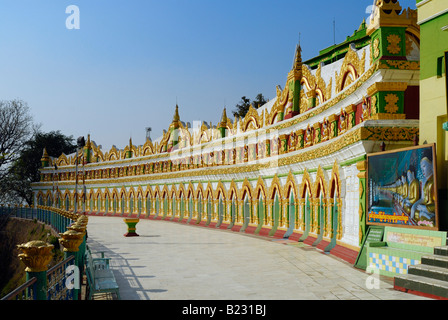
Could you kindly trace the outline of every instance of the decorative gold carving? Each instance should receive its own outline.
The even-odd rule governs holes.
[[[61,238],[59,240],[60,244],[64,247],[64,251],[69,252],[77,252],[79,251],[79,247],[83,241],[84,234],[80,232],[76,232],[75,230],[69,230],[67,231],[59,234]]]
[[[18,255],[19,258],[26,266],[25,272],[42,272],[48,270],[48,265],[51,261],[53,257],[52,251],[54,246],[43,241],[38,240],[34,240],[22,245],[18,245],[17,248],[24,252]]]
[[[364,127],[364,130],[362,131],[361,138],[363,140],[388,141],[413,141],[414,136],[419,134],[419,128],[411,128],[389,127]]]
[[[331,125],[328,119],[326,117],[323,121],[322,125],[321,134],[321,140],[322,142],[326,141],[330,139],[330,131]]]
[[[408,84],[405,82],[376,82],[367,89],[367,94],[372,97],[375,93],[383,91],[405,91],[407,88]]]
[[[263,120],[260,116],[255,108],[254,109],[252,105],[250,105],[249,110],[245,116],[241,123],[241,128],[243,132],[246,132],[251,130],[255,130],[261,128],[263,125]]]
[[[371,116],[372,121],[373,120],[401,120],[406,119],[406,114],[398,114],[382,113],[378,113]]]
[[[297,116],[290,121],[281,122],[272,127],[272,130],[278,130],[293,126],[308,119],[317,115],[330,108],[351,94],[356,90],[379,68],[379,64],[374,64],[351,86],[341,94],[313,109],[313,111]],[[99,158],[100,163],[89,163],[88,167],[92,168],[104,165],[103,161],[114,160],[114,166],[119,166],[136,160],[135,158],[125,159],[125,152],[122,150],[118,150],[113,146],[104,158]],[[188,152],[200,151],[204,146],[199,143],[207,143],[207,146],[213,147],[215,143],[211,142],[211,138],[209,132],[209,128],[203,123],[200,132],[192,143],[197,145]],[[138,160],[143,160],[148,161],[165,158],[171,155],[164,150],[164,144],[155,142],[153,146],[154,153],[151,155],[144,155],[143,151],[139,152],[140,156]],[[56,162],[59,167],[66,166],[70,170],[74,163],[74,158],[72,155],[69,160],[66,155],[61,155]],[[266,110],[265,125],[271,125],[268,120],[268,113],[272,119],[272,114],[276,112],[274,106],[269,114]],[[162,167],[159,167],[160,164],[154,162],[154,172],[162,172]],[[244,137],[232,138],[233,142],[244,139],[256,134],[255,132]],[[63,182],[70,179],[66,173],[60,173]],[[162,141],[167,142],[169,136],[166,130]],[[118,172],[123,169],[115,168],[116,172],[112,174],[118,178]],[[238,119],[236,119],[232,127],[236,130]],[[45,172],[52,168],[45,168],[40,171]],[[87,171],[87,177],[91,174]],[[219,140],[217,143],[222,144]],[[143,148],[141,146],[137,148]],[[273,117],[275,118],[276,114]]]
[[[373,115],[377,113],[378,112],[377,103],[377,98],[376,96],[372,96],[370,102],[371,100],[371,115]]]
[[[379,40],[377,37],[373,42],[372,51],[373,49],[373,56],[375,59],[378,58],[379,54]]]
[[[363,161],[358,162],[357,161],[356,166],[359,171],[366,171],[367,167],[367,161],[363,160]]]
[[[388,52],[392,54],[397,54],[401,51],[401,47],[399,45],[401,41],[401,39],[399,35],[394,34],[390,34],[387,38],[387,40],[389,44],[387,48]]]
[[[359,59],[357,52],[350,46],[346,55],[344,59],[339,73],[335,70],[335,82],[336,87],[335,88],[337,94],[350,84],[354,81],[358,79],[365,71],[365,59],[366,53],[364,49],[362,52],[362,57],[363,58]],[[347,82],[347,79],[350,79],[350,75],[353,78]]]
[[[385,111],[388,113],[395,113],[397,112],[399,107],[398,108],[397,102],[399,101],[399,97],[395,94],[391,94],[391,93],[385,96],[386,105],[385,107]]]
[[[385,61],[381,61],[379,65],[379,69],[390,69],[393,67],[397,68],[400,70],[420,70],[420,61],[415,61],[395,60],[383,60]]]

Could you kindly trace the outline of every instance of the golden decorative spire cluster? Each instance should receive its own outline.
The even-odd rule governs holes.
[[[227,117],[226,112],[226,108],[224,108],[221,120],[221,126],[224,126],[222,127],[226,126],[228,118]]]
[[[178,105],[176,104],[175,114],[174,114],[173,118],[173,122],[177,122],[180,121],[180,118],[178,110]]]
[[[300,42],[296,47],[295,57],[294,59],[293,70],[301,70],[302,68],[302,59],[301,54],[302,48],[301,50]]]
[[[381,26],[400,26],[405,24],[409,24],[410,20],[406,13],[403,11],[401,6],[398,0],[377,0],[372,13],[369,26],[367,30],[368,36]],[[408,19],[409,21],[404,21]]]

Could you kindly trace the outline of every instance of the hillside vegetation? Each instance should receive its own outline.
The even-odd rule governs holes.
[[[17,249],[17,245],[23,244],[33,240],[42,240],[54,245],[54,258],[50,266],[54,265],[63,259],[63,255],[59,247],[59,243],[57,239],[57,235],[50,227],[35,220],[34,221],[14,218],[9,218],[6,216],[0,216],[0,299],[4,296],[25,282],[26,278],[25,266],[17,256],[22,252]]]

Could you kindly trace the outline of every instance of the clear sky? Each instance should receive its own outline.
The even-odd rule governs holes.
[[[253,99],[259,92],[269,99],[275,98],[275,85],[284,86],[293,61],[295,48],[300,37],[303,61],[316,56],[320,50],[342,41],[354,32],[368,15],[367,8],[373,4],[373,0],[317,1],[287,0],[104,0],[0,0],[0,100],[20,99],[27,102],[34,118],[44,132],[59,130],[64,134],[75,138],[88,135],[107,152],[113,144],[121,150],[128,144],[131,136],[134,144],[140,145],[145,142],[145,127],[152,127],[152,140],[162,135],[171,123],[177,101],[181,120],[190,123],[200,120],[217,124],[225,106],[229,116],[243,95]],[[70,4],[79,7],[80,29],[68,29],[65,22],[70,15],[65,10]],[[400,0],[401,7],[416,9],[415,0]]]

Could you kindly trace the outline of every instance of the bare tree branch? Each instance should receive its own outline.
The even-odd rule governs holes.
[[[0,101],[0,179],[2,179],[7,171],[9,166],[19,155],[21,150],[23,150],[25,143],[34,133],[32,116],[30,114],[28,105],[24,102],[20,100],[14,100],[10,101]]]

